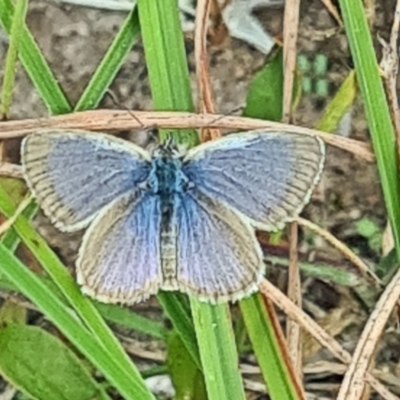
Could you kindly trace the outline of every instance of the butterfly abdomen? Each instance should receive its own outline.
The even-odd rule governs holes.
[[[172,217],[173,210],[173,206],[168,210],[163,210],[161,225],[160,249],[163,280],[162,288],[165,290],[177,290],[177,279],[176,281],[177,273],[177,229]]]

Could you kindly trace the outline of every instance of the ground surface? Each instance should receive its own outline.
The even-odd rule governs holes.
[[[76,102],[123,20],[126,13],[90,9],[39,0],[31,2],[28,17],[28,24],[71,103]],[[329,149],[326,168],[323,179],[304,215],[329,231],[352,247],[372,266],[379,257],[359,231],[355,222],[368,217],[382,232],[387,221],[375,166],[337,149]],[[345,347],[350,350],[354,347],[361,329],[368,315],[368,309],[355,290],[303,275],[305,309],[330,331],[338,336]],[[265,56],[242,42],[232,39],[210,49],[212,82],[219,113],[229,113],[243,105],[250,79],[264,64]],[[345,36],[319,0],[303,0],[299,38],[299,52],[312,59],[319,53],[325,54],[329,61],[328,76],[332,95],[351,67]],[[152,105],[141,43],[135,46],[111,87],[122,108],[152,110]],[[19,70],[11,118],[20,119],[47,116],[47,111],[24,73]],[[347,261],[320,238],[304,234],[300,247],[303,260],[320,260],[330,265],[358,273]],[[45,236],[67,264],[73,268],[80,235],[65,235],[57,232],[41,215],[36,222]],[[400,345],[399,336],[389,329],[382,340],[376,366],[390,378],[400,374],[399,353]],[[332,398],[341,376],[332,374],[332,367],[306,375],[307,390],[318,398]],[[314,127],[329,99],[319,99],[316,95],[304,97],[295,115],[295,124]],[[374,26],[374,37],[381,36],[387,39],[395,0],[376,0]],[[282,20],[282,8],[276,7],[271,10],[261,10],[257,14],[271,33],[277,37],[281,36]],[[369,140],[360,100],[352,113],[350,137],[362,140]],[[326,362],[330,357],[306,337],[305,342],[306,363],[311,368],[316,361]],[[272,267],[269,278],[281,288],[285,288],[286,268]],[[136,341],[136,345],[162,355],[164,350],[156,343]],[[4,69],[3,61],[7,46],[4,40],[0,42],[0,79]],[[156,312],[156,301],[138,306],[144,313]],[[193,68],[192,41],[189,37],[186,42],[192,72]],[[116,108],[109,98],[102,101],[101,108]],[[249,391],[249,398],[266,398],[263,394]],[[391,388],[400,395],[400,384]],[[249,380],[258,381],[257,376],[249,375]],[[252,364],[252,356],[244,360]]]

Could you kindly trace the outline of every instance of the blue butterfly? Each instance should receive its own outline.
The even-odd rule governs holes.
[[[25,137],[22,146],[22,163],[27,182],[48,217],[61,231],[74,231],[89,226],[84,236],[77,262],[77,279],[84,293],[104,302],[134,304],[161,290],[178,290],[212,303],[238,300],[256,291],[265,271],[261,249],[254,234],[254,228],[270,231],[281,228],[299,214],[308,201],[322,171],[325,149],[320,138],[292,133],[255,131],[232,134],[211,142],[204,143],[182,154],[172,143],[160,145],[151,153],[129,142],[108,135],[81,131],[52,131],[39,132]]]

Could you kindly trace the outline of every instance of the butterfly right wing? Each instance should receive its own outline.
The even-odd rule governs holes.
[[[160,210],[159,197],[137,193],[123,196],[101,211],[85,233],[77,262],[77,281],[82,287],[83,292],[103,302],[133,304],[145,300],[151,295],[157,293],[163,281],[161,265],[160,242],[161,215]]]
[[[101,209],[123,194],[136,190],[138,185],[145,180],[149,172],[151,159],[149,154],[139,147],[129,142],[104,134],[79,131],[51,130],[53,131],[41,131],[27,136],[22,143],[21,156],[24,174],[28,184],[46,214],[59,229],[69,231],[80,229],[85,227]]]
[[[238,214],[234,209],[225,206],[222,202],[194,190],[183,195],[177,209],[176,218],[178,230],[177,279],[179,290],[198,297],[202,300],[213,303],[238,300],[256,291],[265,271],[261,249],[257,241],[253,230],[249,222]]]
[[[296,218],[310,198],[312,192],[322,173],[325,152],[323,142],[317,137],[293,133],[279,132],[271,132],[260,130],[231,134],[219,139],[202,144],[189,150],[184,160],[184,172],[190,181],[199,191],[224,203],[238,211],[244,216],[250,219],[253,226],[265,230],[276,230]]]

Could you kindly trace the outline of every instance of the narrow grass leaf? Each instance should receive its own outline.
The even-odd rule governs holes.
[[[7,118],[11,104],[13,90],[15,79],[16,64],[18,56],[19,46],[23,29],[27,7],[27,0],[18,0],[15,7],[15,13],[12,22],[8,51],[6,57],[1,101],[0,108],[0,117]]]
[[[339,0],[344,24],[357,75],[357,79],[362,96],[375,155],[388,214],[392,226],[397,256],[400,261],[400,194],[396,140],[384,89],[379,72],[379,68],[362,1],[358,0]]]
[[[207,400],[207,394],[204,382],[204,378],[201,371],[198,367],[182,342],[180,335],[175,331],[168,337],[167,344],[168,351],[167,356],[167,361],[172,381],[176,390],[174,400],[184,400],[188,399],[195,400]]]
[[[0,176],[0,186],[10,198],[14,204],[19,204],[25,197],[28,191],[28,190],[24,181],[17,179]],[[8,248],[13,252],[15,251],[20,241],[20,240],[14,229],[12,227],[1,237],[0,241]],[[33,201],[27,208],[21,213],[26,217],[33,216],[38,208]]]
[[[244,389],[242,383],[240,371],[238,367],[238,357],[232,325],[230,319],[229,308],[227,304],[215,306],[207,304],[191,297],[193,318],[200,350],[200,355],[209,399],[228,400],[240,400],[245,399]]]
[[[199,369],[202,369],[197,342],[195,330],[191,315],[190,306],[186,296],[179,293],[168,293],[162,292],[158,294],[158,299],[163,308],[164,311],[173,324],[174,328],[180,335],[182,342],[185,346],[187,351],[192,357],[193,361],[195,362]]]
[[[157,322],[134,313],[127,308],[120,306],[95,302],[94,303],[95,307],[106,320],[121,326],[150,336],[164,341],[169,331],[164,327],[164,324]]]
[[[140,333],[148,335],[156,339],[165,340],[169,332],[162,323],[146,318],[134,313],[130,309],[115,305],[101,303],[94,301],[93,302],[96,308],[103,318],[110,322],[118,325],[121,327],[133,330]],[[58,297],[67,307],[68,303],[67,301],[58,288],[48,277],[38,275],[38,278],[46,285],[53,295]],[[0,273],[0,289],[21,293],[18,287],[7,280]]]
[[[272,324],[266,312],[261,295],[257,294],[247,299],[241,301],[240,306],[254,351],[256,355],[264,380],[268,388],[269,394],[272,400],[294,400],[298,399],[294,384],[292,382]]]
[[[26,71],[47,107],[52,114],[59,114],[66,113],[71,111],[71,107],[69,103],[61,89],[28,29],[25,26],[21,35],[19,47],[19,56]],[[14,12],[14,7],[11,0],[0,0],[0,22],[7,33],[10,34]]]
[[[354,287],[360,284],[363,280],[360,276],[355,273],[336,267],[332,265],[316,263],[312,263],[300,261],[298,264],[300,270],[306,277],[311,277],[342,286]],[[288,267],[289,266],[289,262],[288,258],[275,256],[266,255],[266,261],[272,264]]]
[[[187,63],[183,38],[180,22],[178,5],[176,0],[154,1],[139,0],[138,4],[141,29],[153,101],[155,110],[162,111],[174,110],[179,111],[193,111],[194,109]],[[160,138],[164,140],[172,134],[176,143],[184,143],[190,146],[198,144],[198,136],[194,130],[185,129],[180,131],[160,130]]]
[[[96,108],[118,72],[124,60],[131,50],[132,46],[138,39],[140,35],[140,29],[137,11],[135,7],[129,14],[123,24],[97,69],[75,107],[74,111],[79,111]]]

